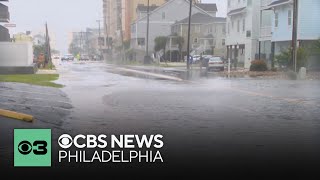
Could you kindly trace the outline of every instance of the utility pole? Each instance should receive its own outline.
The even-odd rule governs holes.
[[[119,21],[120,25],[120,30],[121,44],[121,54],[120,52],[121,56],[123,62],[125,60],[125,56],[124,43],[123,31],[122,12],[123,10],[121,6],[120,10],[121,8],[121,12],[119,14],[120,20],[119,18],[120,22]]]
[[[148,0],[147,5],[147,27],[146,42],[146,54],[144,59],[144,63],[149,63],[151,58],[150,59],[149,52],[149,34],[150,18],[150,0]]]
[[[45,25],[46,33],[46,37],[45,37],[46,39],[45,44],[46,48],[45,53],[45,66],[46,66],[50,63],[52,63],[51,54],[50,40],[48,28],[47,22]]]
[[[187,49],[187,69],[189,72],[190,68],[190,60],[189,62],[190,58],[190,40],[191,28],[191,24],[192,8],[192,0],[188,0],[190,1],[189,14],[188,30],[188,34]]]
[[[147,38],[146,43],[146,56],[149,56],[149,27],[150,23],[149,25],[150,21],[149,22],[150,18],[149,17],[150,13],[149,15],[150,11],[150,0],[148,0],[148,2],[147,7],[148,5],[147,10],[147,36],[146,40]]]
[[[297,42],[298,26],[298,0],[293,0],[293,20],[292,37],[292,59],[293,69],[296,73],[297,71]]]
[[[99,29],[99,36],[98,41],[99,47],[100,61],[102,57],[101,39],[101,25],[100,24],[101,20],[97,20],[98,25]]]

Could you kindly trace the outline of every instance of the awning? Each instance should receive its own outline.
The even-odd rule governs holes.
[[[292,3],[292,0],[279,0],[275,1],[270,4],[269,3],[269,7],[272,7],[284,5],[290,3]]]

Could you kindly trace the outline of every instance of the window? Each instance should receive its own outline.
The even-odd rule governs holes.
[[[227,27],[228,29],[228,34],[230,34],[230,24],[229,22],[227,26],[229,27]]]
[[[198,43],[198,38],[194,38],[194,43]]]
[[[240,32],[240,20],[238,20],[237,23],[237,32]]]
[[[247,2],[247,6],[251,6],[252,4],[252,0],[248,0]]]
[[[245,31],[246,25],[246,21],[247,20],[243,19],[242,30],[244,33]]]
[[[138,38],[138,41],[137,42],[139,46],[145,46],[145,38]]]
[[[165,20],[166,18],[166,13],[164,12],[162,12],[162,20]]]
[[[222,46],[225,46],[225,39],[222,39]]]
[[[232,30],[234,27],[234,21],[232,21]]]
[[[291,26],[292,24],[292,10],[288,10],[288,26]]]
[[[279,24],[279,13],[275,13],[275,27],[278,28]]]
[[[231,0],[228,0],[228,7],[232,6],[231,5]]]
[[[248,32],[247,30],[246,37],[251,37],[251,31],[249,30]]]

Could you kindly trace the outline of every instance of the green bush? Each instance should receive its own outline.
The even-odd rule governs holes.
[[[290,48],[286,50],[281,52],[279,55],[275,56],[276,61],[282,70],[283,68],[285,69],[289,67],[289,68],[293,66],[292,57],[292,52],[291,48]],[[307,67],[308,64],[308,60],[309,54],[308,50],[302,47],[299,47],[297,50],[297,69],[299,69],[302,67]]]
[[[268,70],[267,65],[263,60],[255,60],[251,62],[250,71],[266,71]]]

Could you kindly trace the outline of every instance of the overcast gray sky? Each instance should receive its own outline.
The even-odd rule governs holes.
[[[46,21],[48,23],[49,29],[55,36],[57,48],[59,50],[63,53],[66,53],[68,46],[68,34],[69,32],[85,30],[86,27],[98,27],[97,20],[102,18],[102,0],[9,0],[8,6],[9,4],[11,19],[11,23],[16,24],[16,28],[11,29],[11,32],[24,32],[29,30],[34,32],[42,30]],[[225,16],[226,12],[226,0],[202,0],[206,3],[217,3],[219,12],[218,11],[218,16]]]

